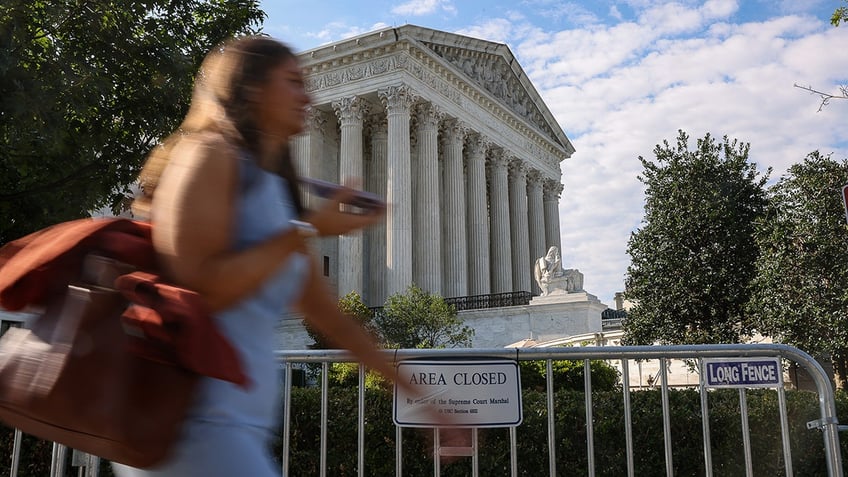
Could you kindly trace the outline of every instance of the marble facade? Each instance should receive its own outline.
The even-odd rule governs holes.
[[[358,234],[323,240],[319,246],[326,275],[336,284],[339,296],[357,290],[369,306],[381,306],[387,297],[415,283],[426,291],[452,297],[519,291],[537,291],[532,271],[533,261],[552,245],[560,247],[559,200],[562,189],[560,162],[570,157],[575,150],[506,45],[411,25],[377,31],[300,53],[307,89],[313,100],[307,130],[296,139],[293,150],[300,174],[336,182],[348,177],[364,177],[363,188],[385,197],[390,206],[385,224]]]

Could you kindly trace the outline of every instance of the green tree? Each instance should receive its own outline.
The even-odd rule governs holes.
[[[377,339],[379,340],[379,334],[375,328],[374,323],[374,312],[366,306],[360,295],[357,292],[353,291],[339,299],[338,306],[340,311],[352,317],[362,326]],[[304,325],[308,334],[315,343],[309,346],[313,349],[338,349],[340,346],[332,342],[310,326],[308,322],[304,320]]]
[[[631,263],[626,274],[625,295],[636,303],[624,325],[626,342],[631,344],[672,343],[677,344],[738,342],[745,335],[742,326],[745,305],[749,297],[749,283],[755,274],[756,246],[753,241],[754,221],[763,214],[767,205],[764,186],[770,171],[761,177],[753,163],[748,162],[749,144],[728,140],[718,143],[708,134],[698,141],[694,151],[689,149],[687,134],[680,130],[676,146],[671,146],[666,140],[655,148],[656,162],[639,157],[645,170],[639,178],[646,186],[645,214],[642,227],[632,234],[628,244]]]
[[[89,211],[105,206],[120,208],[145,156],[157,141],[174,130],[186,112],[194,74],[206,52],[225,38],[256,31],[265,17],[256,0],[129,0],[121,2],[102,0],[4,0],[0,6],[0,244],[57,222],[88,216]]]
[[[387,346],[394,348],[431,348],[470,347],[474,329],[463,325],[454,306],[449,304],[440,296],[428,293],[413,284],[407,290],[405,294],[396,294],[389,297],[384,308],[375,318],[375,324]]]
[[[832,358],[835,369],[841,378],[840,387],[846,388],[846,359],[848,355],[848,322],[845,318],[848,302],[848,231],[840,187],[848,182],[848,160],[837,161],[816,151],[808,155],[803,162],[791,166],[786,174],[768,191],[771,204],[769,213],[757,221],[756,241],[760,252],[751,300],[748,307],[753,327],[778,341],[798,347],[815,356]]]
[[[582,392],[585,388],[585,366],[583,361],[552,361],[552,370],[554,391],[565,389]],[[599,360],[590,360],[590,371],[593,392],[621,390],[620,374],[618,370],[605,361]],[[538,361],[523,361],[519,362],[521,373],[521,384],[524,389],[533,389],[539,391],[546,390],[547,383],[546,379],[547,371],[546,360]]]
[[[836,8],[831,18],[831,24],[837,28],[840,24],[840,23],[848,21],[848,7],[844,6]],[[845,0],[846,3],[848,3],[848,0]]]

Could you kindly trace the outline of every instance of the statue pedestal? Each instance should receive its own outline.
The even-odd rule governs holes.
[[[566,303],[591,302],[601,303],[595,295],[590,294],[585,291],[578,291],[568,292],[564,290],[557,289],[544,296],[536,296],[531,299],[529,304],[531,306],[547,304]]]
[[[499,348],[525,340],[531,340],[542,343],[572,336],[603,331],[601,313],[608,307],[594,295],[581,290],[572,292],[559,292],[533,298],[529,305],[477,310],[460,311],[459,317],[476,332],[471,345],[476,348]]]

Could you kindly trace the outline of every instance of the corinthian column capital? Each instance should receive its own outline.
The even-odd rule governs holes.
[[[561,194],[564,189],[564,185],[560,182],[556,180],[550,179],[545,179],[543,186],[544,200],[559,200]]]
[[[442,121],[441,126],[443,140],[448,143],[459,142],[463,142],[468,132],[468,128],[463,121],[453,118],[449,118]]]
[[[508,167],[511,157],[501,148],[493,148],[490,152],[489,162],[493,168],[498,169],[505,169]]]
[[[475,156],[479,155],[484,156],[491,146],[492,145],[491,140],[481,133],[473,133],[468,135],[468,151],[471,156]]]
[[[524,161],[516,157],[511,157],[509,161],[509,171],[511,179],[526,179],[529,168],[528,164]]]
[[[436,106],[431,103],[417,103],[415,109],[415,118],[419,127],[426,129],[437,129],[441,121],[444,117],[444,113]]]
[[[542,176],[541,172],[536,169],[529,168],[527,174],[528,188],[529,186],[538,187],[542,187]]]
[[[400,85],[392,86],[378,91],[378,96],[388,112],[409,112],[413,104],[417,100],[418,96],[409,86],[404,84]]]
[[[358,96],[349,96],[332,102],[332,106],[342,125],[354,123],[361,123],[368,110],[366,101],[362,98]]]

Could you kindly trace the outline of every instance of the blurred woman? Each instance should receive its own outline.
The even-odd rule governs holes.
[[[237,349],[251,382],[249,390],[214,378],[203,378],[180,440],[167,461],[150,469],[137,469],[115,464],[118,476],[242,476],[260,477],[280,475],[269,453],[269,440],[279,406],[278,364],[274,355],[276,324],[284,310],[301,311],[313,327],[329,339],[351,350],[367,365],[391,377],[392,369],[380,356],[368,335],[353,320],[339,312],[334,295],[322,278],[308,247],[310,237],[343,234],[372,224],[382,218],[382,210],[354,214],[340,211],[340,204],[351,198],[354,191],[344,188],[315,212],[302,210],[288,141],[302,130],[309,101],[298,60],[288,47],[268,37],[245,37],[217,46],[205,59],[197,76],[191,107],[180,128],[151,154],[140,176],[143,194],[134,205],[135,212],[152,220],[154,245],[166,274],[174,283],[198,292],[205,300],[219,328]]]

